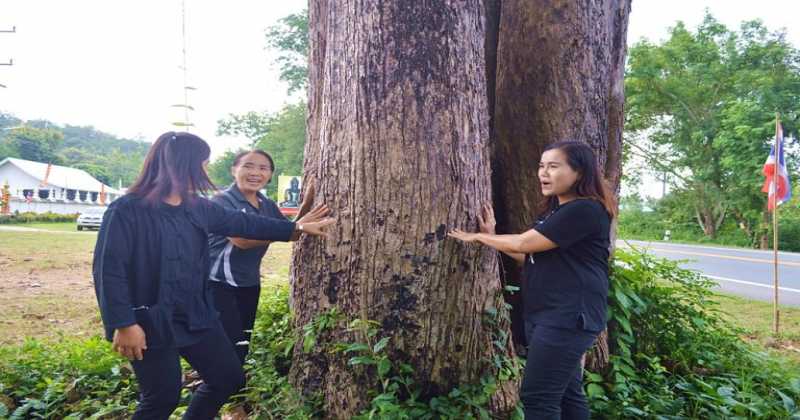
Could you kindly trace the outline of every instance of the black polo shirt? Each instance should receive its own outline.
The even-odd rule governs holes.
[[[607,313],[609,240],[610,218],[603,205],[599,201],[588,199],[576,199],[556,207],[548,216],[539,220],[533,228],[559,246],[555,249],[527,255],[524,270],[526,282],[523,293],[526,320],[541,325],[598,332],[605,328]]]
[[[209,252],[211,267],[209,278],[212,281],[221,282],[234,287],[252,287],[260,285],[260,265],[269,245],[247,249],[242,249],[235,246],[226,237],[212,234],[209,238]],[[285,216],[281,214],[275,202],[258,193],[259,208],[254,207],[242,194],[234,183],[223,192],[215,196],[212,201],[232,210],[274,218],[283,221],[287,220]]]

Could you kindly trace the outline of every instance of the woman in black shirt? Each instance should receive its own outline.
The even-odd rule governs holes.
[[[179,402],[181,383],[180,357],[185,358],[199,373],[204,383],[196,391],[185,414],[184,419],[214,419],[220,407],[244,384],[244,374],[239,360],[221,326],[211,298],[208,279],[209,263],[207,238],[209,233],[254,239],[286,241],[295,240],[303,233],[324,237],[324,228],[334,223],[334,219],[302,220],[296,223],[232,211],[202,198],[200,194],[214,188],[204,169],[211,151],[203,139],[188,133],[168,132],[159,137],[149,151],[138,179],[125,195],[110,205],[104,216],[94,254],[93,271],[95,290],[107,338],[113,342],[113,349],[131,360],[138,383],[141,397],[133,419],[167,419]]]
[[[468,233],[455,229],[448,235],[462,241],[482,243],[509,255],[524,265],[523,301],[528,352],[521,393],[526,419],[585,419],[589,417],[589,409],[583,392],[581,359],[606,324],[610,222],[616,214],[613,197],[604,184],[594,154],[589,146],[581,142],[568,141],[550,144],[542,154],[538,173],[544,201],[536,222],[527,232],[515,235],[498,235],[493,233],[491,208],[484,208],[484,216],[479,219],[481,233]]]
[[[271,241],[255,240],[212,234],[209,237],[209,252],[211,267],[209,276],[214,303],[219,314],[221,323],[242,364],[244,364],[248,353],[252,330],[255,323],[261,288],[261,262],[267,251]],[[271,156],[263,150],[255,149],[240,152],[235,156],[230,170],[235,182],[210,200],[226,208],[250,214],[256,214],[281,220],[287,220],[274,201],[259,193],[272,179],[275,169],[274,162]],[[300,220],[308,213],[312,218],[328,212],[324,205],[310,210],[312,190],[307,190],[297,216]],[[221,418],[227,420],[248,418],[245,409],[240,403]]]
[[[250,331],[254,326],[261,288],[261,262],[267,251],[271,241],[257,240],[223,236],[212,233],[209,237],[209,252],[211,267],[209,278],[216,308],[220,313],[220,320],[242,363],[244,362],[249,350]],[[263,150],[255,149],[238,153],[234,158],[231,172],[235,182],[210,200],[228,209],[250,214],[256,214],[281,220],[287,220],[274,201],[259,193],[271,180],[275,169],[272,157]],[[299,220],[310,210],[309,196],[313,195],[313,191],[307,191],[304,202],[298,213]],[[327,207],[320,206],[310,211],[311,218],[327,212]]]

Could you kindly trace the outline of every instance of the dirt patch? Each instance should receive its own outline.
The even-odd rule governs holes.
[[[73,270],[34,270],[24,273],[3,271],[0,275],[0,319],[4,326],[0,331],[0,345],[23,342],[27,338],[37,338],[42,339],[64,335],[73,336],[87,336],[100,333],[99,318],[91,280],[91,273],[89,269]]]
[[[0,249],[0,345],[21,343],[27,338],[46,339],[57,339],[62,336],[88,336],[101,333],[100,325],[91,276],[91,253],[94,237],[65,235],[46,232],[0,232],[0,241],[3,245]]]
[[[96,234],[64,234],[68,232],[0,230],[0,346],[21,343],[27,338],[49,341],[65,336],[87,337],[103,333],[92,282],[91,267]],[[274,243],[262,263],[262,273],[265,277],[264,283],[287,281],[291,250],[291,245],[286,243]]]

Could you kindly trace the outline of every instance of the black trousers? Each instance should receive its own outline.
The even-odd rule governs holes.
[[[201,376],[203,383],[195,392],[183,419],[214,419],[222,405],[244,385],[245,377],[241,365],[226,336],[221,325],[217,323],[215,327],[202,333],[202,339],[195,344],[186,347],[149,349],[144,352],[143,360],[132,362],[140,390],[140,402],[132,419],[153,420],[167,419],[179,403],[182,379],[180,357],[184,358]]]
[[[581,359],[583,355],[592,345],[598,334],[577,329],[566,329],[537,325],[526,321],[526,333],[528,344],[527,359],[520,394],[524,409],[525,420],[541,419],[554,420],[581,420],[590,418],[589,408],[583,391]]]
[[[220,320],[226,334],[233,345],[236,353],[240,360],[243,365],[249,350],[250,332],[254,326],[260,294],[260,286],[244,287],[235,287],[219,282],[212,282],[212,290],[215,306],[220,315]]]

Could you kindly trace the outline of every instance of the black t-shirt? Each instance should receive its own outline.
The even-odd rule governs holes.
[[[548,216],[539,220],[533,228],[559,246],[554,249],[526,256],[524,271],[526,282],[524,290],[525,319],[536,324],[597,332],[605,329],[607,312],[609,240],[610,217],[601,203],[590,199],[576,199],[557,207]]]

